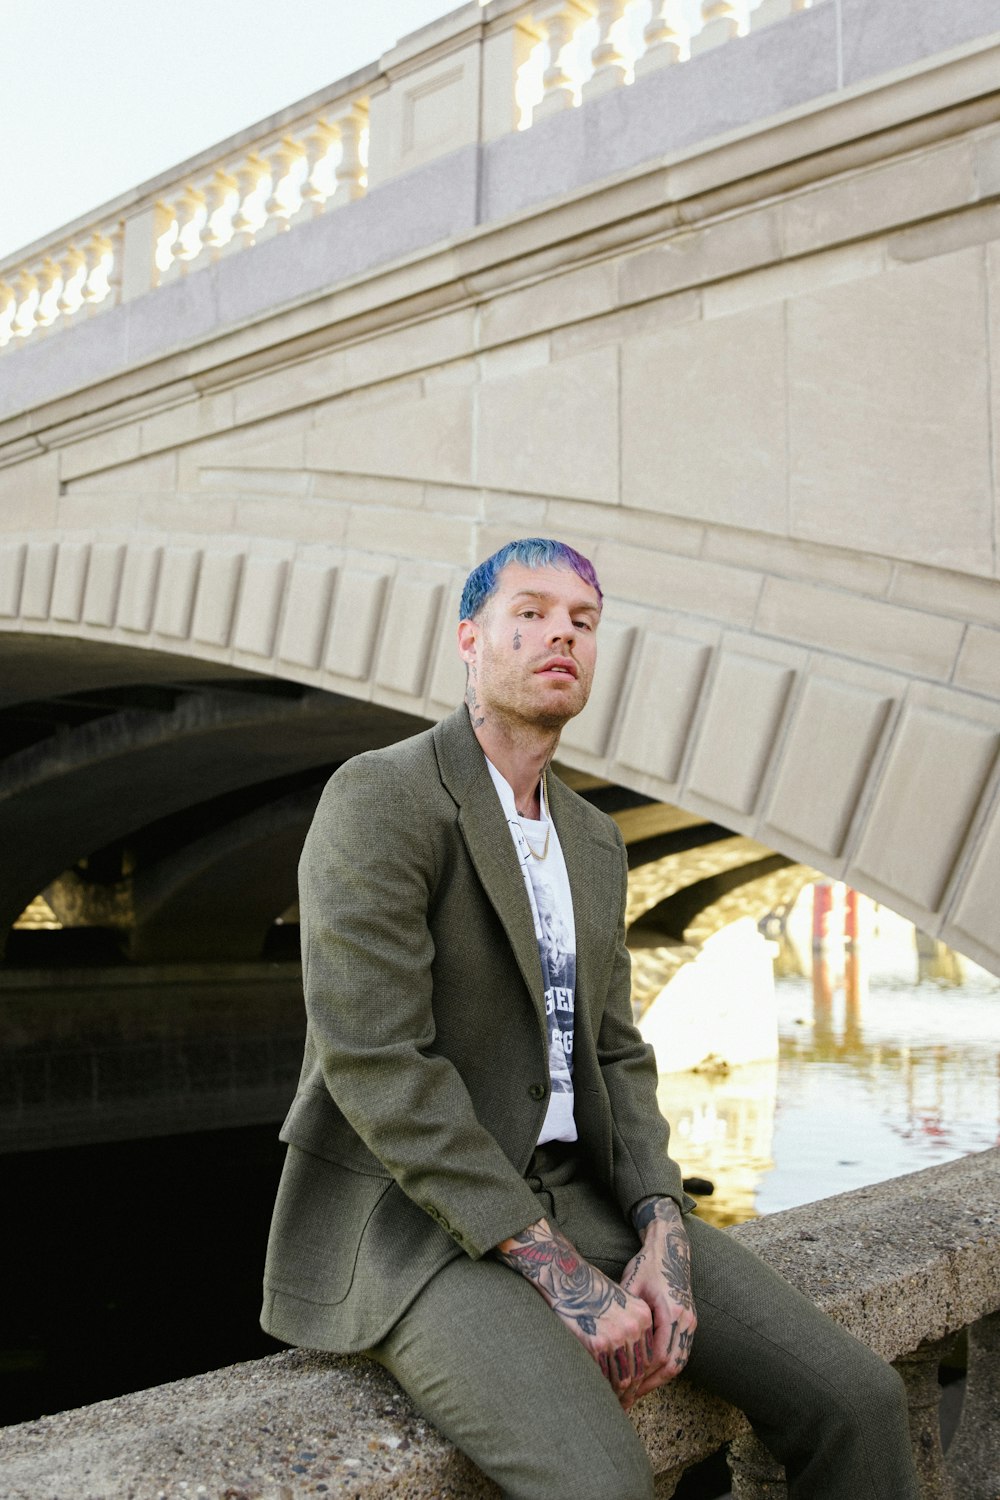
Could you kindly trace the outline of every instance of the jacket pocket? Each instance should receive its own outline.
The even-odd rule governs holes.
[[[313,1303],[330,1305],[342,1302],[350,1292],[354,1280],[361,1243],[370,1219],[392,1184],[391,1179],[356,1172],[295,1148],[287,1154],[274,1210],[264,1279],[267,1287]]]

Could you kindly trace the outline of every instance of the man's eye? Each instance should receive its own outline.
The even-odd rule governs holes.
[[[578,629],[588,631],[592,629],[592,623],[586,619],[581,619],[573,621],[574,626]]]
[[[538,612],[533,609],[528,609],[520,612],[521,618],[525,618],[525,619],[537,617]]]

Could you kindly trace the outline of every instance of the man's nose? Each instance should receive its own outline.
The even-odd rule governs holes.
[[[567,615],[561,618],[553,616],[550,626],[549,639],[551,643],[564,642],[570,645],[575,638],[576,628],[570,616]]]

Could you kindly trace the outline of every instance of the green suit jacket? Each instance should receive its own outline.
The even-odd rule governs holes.
[[[464,706],[434,728],[403,742],[352,758],[330,778],[307,838],[299,870],[307,1033],[300,1085],[280,1136],[290,1147],[276,1201],[266,1264],[263,1327],[285,1342],[343,1352],[367,1348],[381,1339],[436,1270],[462,1253],[477,1258],[539,1217],[539,1205],[524,1178],[545,1115],[549,1092],[548,1053],[541,968],[527,893],[500,802]],[[576,1127],[594,1177],[624,1214],[643,1196],[666,1193],[686,1208],[679,1170],[668,1154],[668,1127],[657,1109],[655,1063],[631,1021],[629,958],[624,943],[626,852],[615,824],[552,777],[548,794],[573,893],[577,946],[574,1081]]]

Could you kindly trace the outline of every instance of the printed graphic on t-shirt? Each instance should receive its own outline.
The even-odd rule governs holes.
[[[572,1059],[574,1023],[575,962],[574,937],[568,930],[551,885],[546,879],[544,870],[531,871],[538,925],[537,935],[542,966],[549,1044],[551,1084],[553,1093],[572,1091]]]

